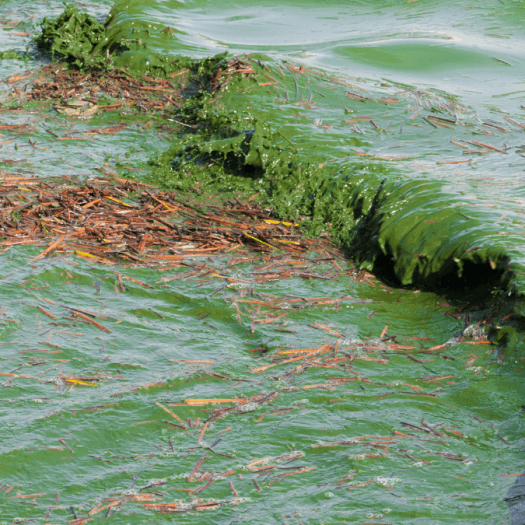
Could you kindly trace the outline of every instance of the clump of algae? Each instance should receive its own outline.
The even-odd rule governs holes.
[[[108,46],[104,50],[105,36],[105,27],[89,14],[80,12],[74,5],[68,5],[60,16],[54,20],[50,20],[46,17],[41,24],[41,33],[33,40],[39,49],[51,53],[52,57],[65,60],[73,66],[79,69],[93,68],[106,69],[109,63],[109,52],[113,51]]]
[[[178,117],[193,125],[166,151],[158,156],[152,163],[155,169],[151,180],[168,188],[186,190],[198,184],[200,188],[229,195],[242,193],[247,197],[257,196],[258,201],[271,209],[277,218],[300,220],[304,231],[313,236],[327,230],[340,242],[348,245],[351,227],[355,224],[352,185],[349,178],[341,173],[334,175],[302,158],[289,141],[264,120],[240,109],[234,112],[222,108],[208,91],[201,89],[197,95],[187,100]],[[238,79],[238,88],[251,80]]]
[[[90,15],[80,11],[75,5],[66,5],[63,13],[53,21],[45,17],[41,24],[41,33],[32,40],[39,50],[50,54],[52,58],[65,61],[73,68],[83,71],[105,71],[115,68],[125,68],[129,75],[139,77],[144,74],[165,78],[183,68],[188,68],[198,75],[218,61],[212,58],[200,60],[180,56],[174,57],[163,57],[149,52],[145,43],[139,38],[134,38],[132,28],[126,36],[110,27],[113,19],[111,12],[103,24]]]

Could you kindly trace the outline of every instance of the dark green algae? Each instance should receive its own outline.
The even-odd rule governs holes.
[[[524,284],[519,264],[513,261],[513,252],[486,219],[474,217],[467,199],[443,191],[444,185],[438,181],[408,180],[406,176],[376,163],[369,163],[349,157],[340,169],[323,167],[307,152],[297,150],[292,142],[260,115],[244,106],[224,105],[224,92],[256,90],[262,77],[260,72],[248,78],[238,74],[218,90],[213,84],[219,72],[225,69],[226,53],[200,60],[179,56],[163,57],[149,51],[142,39],[150,34],[149,29],[115,23],[115,7],[103,25],[72,5],[54,21],[43,20],[41,34],[34,39],[38,47],[80,69],[99,69],[124,68],[132,75],[150,74],[165,78],[184,67],[192,70],[193,80],[185,92],[185,103],[172,117],[184,126],[168,150],[152,159],[149,180],[168,188],[186,190],[199,184],[200,191],[256,197],[260,203],[271,208],[276,217],[300,221],[305,233],[314,236],[326,229],[347,251],[348,255],[361,265],[397,285],[422,287],[463,300],[485,303],[504,291],[510,296],[523,293]],[[171,38],[174,30],[168,27],[156,32],[163,38]]]

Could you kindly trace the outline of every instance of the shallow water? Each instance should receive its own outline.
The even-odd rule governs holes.
[[[125,269],[124,273],[155,287],[152,291],[126,280],[126,293],[115,293],[116,274],[78,260],[37,263],[31,267],[20,266],[38,250],[17,250],[4,258],[5,269],[19,269],[3,286],[3,370],[33,377],[11,379],[3,394],[2,482],[26,494],[43,494],[34,508],[3,498],[2,519],[42,517],[60,491],[59,503],[52,511],[52,524],[71,518],[70,505],[80,515],[111,495],[127,493],[134,475],[140,474],[137,490],[161,479],[165,502],[188,497],[172,489],[200,486],[184,481],[206,449],[196,448],[202,427],[186,432],[162,422],[166,419],[178,423],[153,403],[176,404],[192,398],[227,399],[277,391],[279,397],[269,406],[254,407],[251,412],[222,418],[209,427],[201,444],[210,446],[221,437],[204,466],[223,473],[233,468],[234,474],[208,488],[203,498],[232,498],[227,482],[231,480],[244,503],[207,515],[180,517],[183,521],[221,523],[236,519],[252,523],[279,522],[291,514],[305,523],[362,522],[370,515],[386,515],[389,523],[445,523],[506,520],[507,510],[502,498],[515,478],[499,476],[516,472],[524,466],[520,443],[524,425],[519,409],[524,393],[511,366],[490,366],[490,346],[465,342],[446,351],[448,358],[419,354],[417,363],[392,351],[359,351],[352,369],[364,379],[330,387],[330,377],[356,378],[347,371],[312,367],[288,384],[278,378],[287,368],[277,366],[261,375],[250,371],[269,363],[248,351],[265,346],[273,353],[278,347],[309,348],[336,342],[334,336],[307,326],[317,321],[344,335],[339,347],[342,352],[355,352],[356,345],[376,345],[385,324],[398,343],[426,347],[438,345],[462,329],[463,321],[447,316],[432,294],[388,290],[377,283],[374,289],[343,276],[327,283],[297,279],[255,286],[254,292],[279,297],[350,297],[339,308],[320,307],[288,313],[283,327],[296,333],[276,332],[276,325],[258,325],[250,336],[250,315],[242,313],[242,325],[228,300],[234,289],[210,296],[222,284],[216,280],[159,282],[166,274],[145,270]],[[276,472],[253,473],[245,466],[255,460],[278,457],[297,450],[305,456],[285,467],[316,469],[270,486]],[[387,452],[355,442],[349,446],[322,446],[363,436],[391,436],[393,431],[400,432]],[[68,319],[68,305],[100,312],[99,320],[112,334]],[[72,392],[55,381],[57,371],[79,377],[100,375],[100,387],[78,385]],[[121,523],[149,521],[154,517],[135,502],[111,517]],[[171,408],[180,418],[207,418],[209,407],[177,406]],[[437,427],[440,437],[403,426],[403,422],[421,428],[420,418]],[[250,281],[242,266],[219,273]],[[34,308],[39,305],[59,318],[53,321]],[[226,381],[207,372],[253,382]],[[471,314],[473,323],[488,313]],[[427,377],[446,377],[434,382],[425,382]],[[353,471],[346,483],[336,483]],[[263,486],[260,494],[251,478]],[[101,280],[100,294],[93,284]],[[458,455],[453,460],[439,453]],[[206,324],[198,319],[207,313]]]
[[[345,273],[330,281],[295,279],[259,284],[253,271],[266,264],[262,261],[226,269],[227,259],[214,261],[220,273],[242,282],[213,295],[225,282],[219,278],[161,281],[180,272],[98,267],[79,258],[47,260],[24,266],[40,249],[17,247],[2,255],[1,373],[33,376],[29,378],[7,376],[2,392],[1,435],[0,523],[31,519],[44,523],[64,523],[95,508],[98,502],[116,495],[152,493],[165,502],[198,498],[173,489],[193,489],[207,482],[185,481],[198,459],[208,453],[203,468],[227,475],[204,490],[201,498],[227,502],[216,512],[176,515],[178,521],[196,523],[473,523],[509,523],[506,494],[525,465],[523,438],[521,342],[502,353],[470,339],[458,345],[453,342],[466,325],[465,310],[456,319],[442,296],[357,281]],[[335,172],[349,166],[372,178],[391,178],[399,181],[439,179],[427,206],[470,205],[469,222],[457,236],[479,244],[504,230],[511,233],[500,244],[520,268],[523,201],[520,127],[503,117],[508,116],[523,124],[521,103],[523,74],[522,7],[514,2],[464,4],[444,3],[327,3],[319,10],[318,3],[150,2],[118,2],[113,30],[127,32],[132,25],[151,32],[143,35],[152,51],[203,57],[221,51],[262,53],[275,75],[284,59],[339,75],[355,87],[287,74],[265,92],[224,94],[224,103],[239,110],[249,105],[289,137],[307,160],[324,162]],[[73,123],[49,109],[47,114],[8,114],[4,123],[36,122],[33,138],[43,149],[25,157],[27,139],[4,132],[1,156],[20,163],[1,167],[16,173],[96,175],[101,165],[125,174],[118,162],[148,170],[142,162],[167,148],[166,137],[145,133],[142,121],[134,119],[124,134],[88,143],[57,143],[45,129],[76,131],[115,123],[110,115]],[[291,310],[281,325],[258,324],[252,335],[253,313],[241,305],[240,322],[231,297],[242,290],[266,297],[349,297],[338,305]],[[355,356],[350,366],[334,368],[312,366],[286,383],[292,364],[256,371],[272,361],[249,350],[266,347],[271,357],[282,347],[297,349],[333,344],[339,339],[339,350]],[[201,434],[210,406],[192,407],[183,401],[196,398],[229,399],[277,391],[277,400],[215,421]],[[130,501],[114,514],[110,507],[92,517],[122,523],[158,523],[174,519]],[[465,164],[437,164],[466,158],[452,141],[477,140],[508,152],[489,150]],[[34,21],[11,31],[30,31],[42,17],[60,14],[61,2],[27,3]],[[112,331],[108,334],[70,318],[69,306],[100,312],[98,321]],[[101,375],[98,387],[81,384],[71,390],[55,379],[59,371],[76,377]],[[385,327],[398,344],[411,345],[416,361],[378,341]],[[1,49],[23,49],[29,37],[2,32]],[[422,120],[432,107],[440,110],[437,115],[463,123],[438,128]],[[201,420],[186,432],[163,422],[179,423],[154,402],[167,406],[183,419]],[[1,60],[5,75],[32,67],[32,62]],[[153,286],[151,290],[129,281],[121,292],[113,269]],[[102,20],[112,3],[77,4]],[[0,4],[6,20],[22,5],[10,1]],[[168,43],[158,35],[167,24],[179,32]],[[489,310],[469,312],[473,325],[490,315]],[[431,355],[417,352],[447,342],[446,351]],[[278,465],[274,470],[252,471],[247,465],[259,460],[256,466]],[[309,327],[317,321],[344,337]],[[372,446],[349,440],[374,435]],[[473,126],[495,134],[472,136]],[[374,102],[387,96],[400,100],[392,104]],[[332,378],[359,379],[331,386]],[[39,306],[57,317],[54,321],[34,307]],[[279,480],[278,473],[305,471]],[[373,100],[347,98],[348,91]],[[45,494],[40,497],[7,499],[27,494]],[[386,448],[379,445],[383,437],[393,438]]]

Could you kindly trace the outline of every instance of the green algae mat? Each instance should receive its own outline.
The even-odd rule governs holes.
[[[523,274],[523,105],[520,7],[511,2],[456,5],[441,3],[302,3],[156,2],[146,0],[71,6],[53,2],[0,4],[3,85],[0,91],[0,250],[1,254],[0,349],[1,367],[0,523],[160,523],[361,524],[522,523],[524,403],[522,313]]]

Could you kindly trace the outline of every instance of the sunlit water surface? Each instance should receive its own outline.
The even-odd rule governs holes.
[[[163,501],[213,499],[226,502],[218,511],[161,515],[133,500],[92,514],[94,520],[110,519],[114,523],[286,523],[385,523],[400,524],[509,523],[506,494],[523,468],[523,376],[518,355],[501,365],[491,346],[468,341],[448,347],[446,357],[418,354],[415,361],[391,351],[365,353],[364,341],[377,342],[386,325],[399,343],[426,349],[452,340],[464,329],[465,313],[453,318],[439,296],[358,283],[343,275],[331,281],[295,279],[256,285],[249,264],[226,270],[227,259],[214,262],[222,273],[241,280],[254,292],[282,297],[350,297],[339,305],[293,311],[280,326],[260,324],[252,335],[250,312],[243,309],[241,323],[230,299],[237,287],[216,292],[223,283],[218,279],[160,281],[180,271],[120,270],[154,287],[150,289],[129,282],[121,294],[113,268],[100,268],[81,259],[50,260],[23,267],[39,249],[17,247],[2,256],[1,372],[33,377],[6,377],[1,403],[0,522],[66,523],[115,495],[152,493]],[[343,78],[346,84],[311,84],[302,78],[282,77],[282,84],[257,97],[253,111],[282,129],[306,158],[321,159],[338,170],[368,154],[365,169],[402,177],[443,180],[444,190],[472,204],[477,216],[520,238],[524,196],[522,142],[525,91],[524,80],[523,4],[516,2],[323,2],[185,2],[118,2],[113,27],[128,32],[130,22],[141,31],[152,51],[202,57],[221,52],[262,54],[275,72],[286,61]],[[46,148],[32,165],[4,169],[32,170],[43,175],[78,173],[92,177],[103,162],[134,161],[137,165],[168,146],[162,137],[143,133],[140,122],[132,123],[124,135],[87,145],[57,144],[42,127],[69,125],[53,112],[37,118],[34,139]],[[316,321],[341,334],[339,350],[356,355],[352,369],[311,367],[288,384],[283,378],[285,365],[257,374],[250,371],[270,363],[249,350],[316,347],[337,341],[331,333],[311,328]],[[61,13],[60,2],[1,2],[2,21],[21,20],[19,27],[0,33],[1,49],[24,49],[30,36],[12,34],[34,31],[41,18]],[[227,399],[277,391],[276,401],[218,420],[201,435],[210,407],[187,407],[183,400],[201,398]],[[195,464],[206,453],[203,470],[226,474],[198,496],[175,490],[198,488],[199,481],[186,481]],[[110,334],[69,319],[68,305],[100,312]],[[55,379],[58,372],[75,376],[106,375],[99,387],[80,386],[67,392]],[[191,418],[196,427],[185,431],[163,421],[178,422],[154,403],[168,404],[183,419]],[[24,160],[23,138],[0,148],[2,159]],[[77,3],[102,20],[112,3]],[[6,76],[33,65],[19,60],[0,61]],[[376,436],[376,445],[328,445],[364,436]],[[445,127],[428,123],[430,112],[452,121]],[[226,95],[231,104],[251,104],[249,95]],[[255,470],[247,465],[258,462],[290,470]],[[77,127],[102,126],[112,118],[105,116]],[[177,31],[169,42],[159,35],[167,25]],[[471,312],[470,323],[482,321],[490,312]],[[292,452],[298,458],[290,464],[275,459]],[[334,377],[360,380],[328,386]],[[41,306],[59,319],[48,318],[34,307]],[[25,122],[28,115],[17,115],[7,123]],[[479,141],[502,152],[461,141]],[[392,437],[393,444],[380,448],[383,437]],[[306,470],[279,480],[278,474]],[[396,103],[377,103],[377,99],[391,97]],[[17,496],[44,494],[27,500]]]

